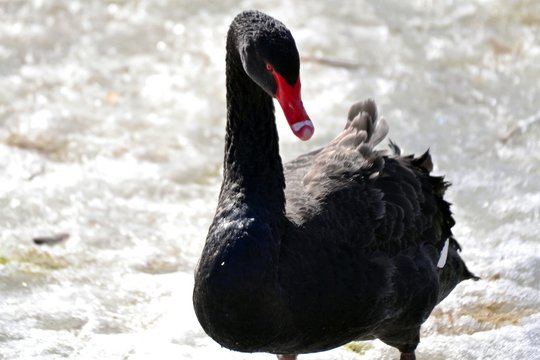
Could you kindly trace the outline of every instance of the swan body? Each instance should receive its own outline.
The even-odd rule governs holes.
[[[378,119],[375,103],[369,100],[351,106],[344,130],[326,147],[301,156],[283,165],[280,158],[272,97],[278,100],[294,133],[302,140],[310,139],[314,129],[300,98],[299,58],[294,39],[282,23],[258,11],[246,11],[235,18],[228,32],[226,65],[227,85],[227,126],[223,178],[218,204],[195,275],[193,299],[195,311],[204,331],[222,346],[239,351],[294,355],[327,350],[354,340],[378,339],[400,350],[402,359],[414,359],[414,351],[419,341],[419,329],[434,307],[462,280],[474,278],[458,254],[460,249],[450,230],[454,224],[449,205],[442,197],[448,185],[441,177],[431,176],[432,162],[428,152],[419,157],[401,155],[398,147],[390,142],[390,151],[375,149],[388,133],[387,123]]]

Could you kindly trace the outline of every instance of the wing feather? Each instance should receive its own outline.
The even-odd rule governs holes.
[[[430,176],[433,166],[429,150],[417,158],[411,155],[401,156],[401,151],[395,143],[389,142],[390,151],[382,151],[375,148],[387,136],[389,129],[387,123],[377,118],[377,107],[371,99],[353,105],[349,111],[347,123],[343,131],[324,148],[311,152],[285,164],[287,211],[294,223],[302,225],[304,230],[309,230],[310,221],[317,228],[340,229],[343,240],[352,239],[371,251],[384,251],[391,254],[422,243],[432,243],[441,252],[446,239],[450,238],[453,221],[448,203],[441,198],[448,185],[443,178]],[[321,223],[326,221],[327,225],[321,227]]]

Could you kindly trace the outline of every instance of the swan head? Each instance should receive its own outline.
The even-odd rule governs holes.
[[[279,21],[263,13],[256,11],[246,11],[237,16],[234,22],[236,31],[237,47],[243,67],[248,76],[269,95],[278,101],[290,126],[293,133],[302,140],[310,139],[314,131],[314,126],[306,112],[301,99],[300,62],[298,51],[293,37],[288,29]]]

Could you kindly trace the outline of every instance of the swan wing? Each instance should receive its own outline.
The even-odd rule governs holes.
[[[454,223],[448,204],[442,197],[449,184],[440,177],[434,177],[429,174],[433,167],[429,151],[419,157],[399,155],[401,151],[394,143],[390,141],[390,151],[375,149],[388,134],[389,128],[384,119],[378,119],[376,104],[371,99],[351,105],[344,130],[325,147],[302,156],[285,165],[287,209],[288,216],[297,224],[313,224],[317,227],[337,228],[342,238],[358,242],[374,251],[383,251],[388,254],[394,254],[408,247],[428,242],[433,244],[441,252],[445,242],[451,235],[451,228]]]

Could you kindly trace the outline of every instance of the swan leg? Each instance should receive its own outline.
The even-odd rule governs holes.
[[[389,345],[396,348],[400,351],[400,360],[416,360],[415,351],[420,339],[420,326],[416,326],[411,328],[401,328],[397,327],[386,333],[378,336],[380,340]]]
[[[415,360],[416,358],[414,351],[412,352],[401,352],[400,360]]]
[[[278,359],[279,360],[295,360],[297,359],[297,355],[295,354],[280,354],[282,355],[277,355]]]

